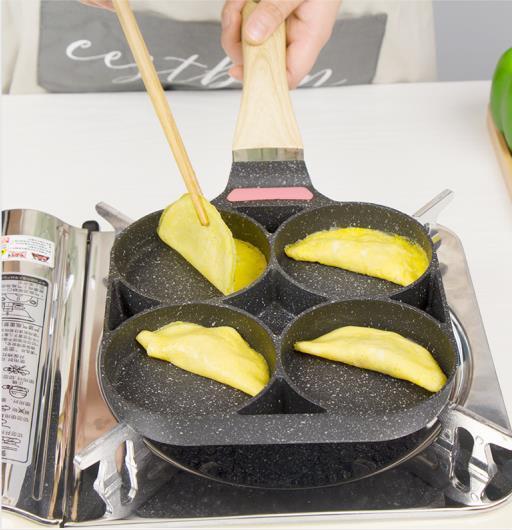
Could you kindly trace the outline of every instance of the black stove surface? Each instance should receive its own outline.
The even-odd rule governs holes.
[[[244,488],[222,484],[179,470],[174,475],[160,490],[137,511],[138,517],[151,518],[185,518],[234,516],[287,513],[307,513],[351,510],[388,510],[410,508],[429,508],[445,506],[445,498],[441,492],[410,472],[396,468],[364,480],[340,486],[323,488],[298,490],[269,490]]]

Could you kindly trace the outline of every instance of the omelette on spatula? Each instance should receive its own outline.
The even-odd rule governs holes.
[[[201,199],[210,223],[206,226],[201,225],[194,208],[190,194],[185,194],[177,201],[168,206],[162,213],[157,231],[159,237],[168,245],[180,254],[225,296],[245,287],[257,279],[262,273],[267,265],[265,257],[258,248],[251,244],[234,238],[232,233],[215,207],[202,197]]]

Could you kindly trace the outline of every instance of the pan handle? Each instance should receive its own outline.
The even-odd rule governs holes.
[[[440,463],[441,470],[445,473],[448,483],[445,493],[451,499],[468,506],[482,506],[487,505],[492,501],[487,497],[486,490],[498,471],[498,466],[493,457],[491,446],[502,448],[510,452],[510,457],[512,461],[512,432],[462,407],[451,404],[441,414],[439,418],[442,428],[440,436],[433,447]],[[467,468],[470,483],[464,484],[457,478],[456,465],[459,455],[460,429],[467,431],[473,439],[473,446]]]
[[[244,75],[242,99],[233,142],[233,155],[235,161],[280,160],[295,160],[302,159],[303,144],[289,95],[286,67],[286,40],[285,23],[282,23],[276,31],[261,45],[251,45],[242,36],[242,43],[244,63]],[[258,4],[251,0],[246,3],[243,12],[243,25]]]

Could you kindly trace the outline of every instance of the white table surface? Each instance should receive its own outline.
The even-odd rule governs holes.
[[[490,144],[485,123],[489,89],[488,82],[468,82],[383,86],[366,86],[294,91],[294,105],[304,140],[306,161],[314,184],[320,192],[335,199],[367,201],[384,204],[411,214],[445,187],[455,191],[456,197],[439,221],[457,232],[465,247],[488,337],[508,410],[512,411],[510,318],[512,314],[512,203]],[[98,219],[93,205],[104,200],[134,218],[163,207],[183,193],[183,185],[145,93],[117,94],[10,96],[2,97],[1,188],[2,208],[36,208],[79,226],[85,219]],[[231,144],[239,101],[239,92],[226,91],[213,93],[183,92],[169,93],[169,99],[206,197],[213,198],[225,187],[231,163]],[[341,518],[322,523],[322,528],[512,528],[512,502],[493,510],[464,517],[376,521]],[[4,513],[4,527],[26,528],[29,523]],[[293,521],[289,527],[319,527],[318,523]]]

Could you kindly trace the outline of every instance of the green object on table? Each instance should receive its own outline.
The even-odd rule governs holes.
[[[512,150],[512,48],[509,48],[501,57],[496,67],[492,81],[490,105],[492,116],[497,129],[504,134],[508,145]]]

